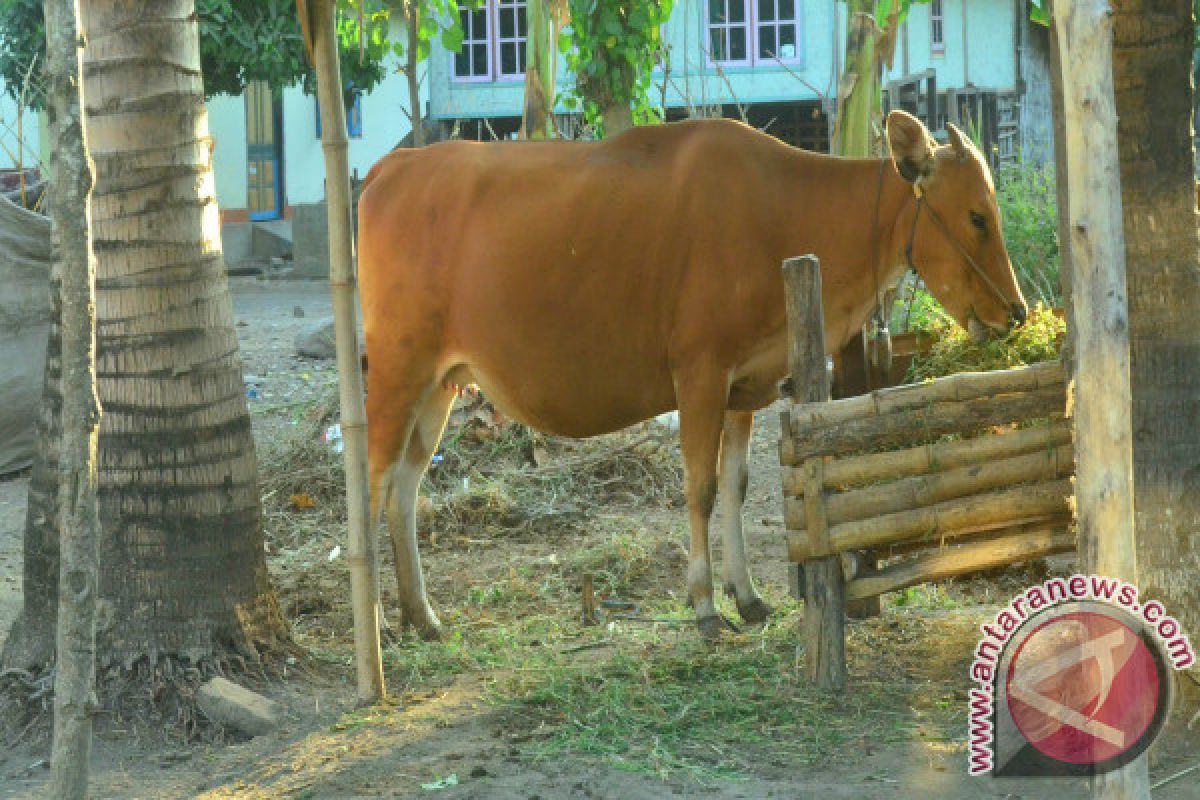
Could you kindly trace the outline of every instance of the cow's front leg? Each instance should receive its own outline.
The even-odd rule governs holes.
[[[699,630],[705,638],[716,638],[727,623],[718,614],[713,598],[712,570],[709,543],[709,523],[716,497],[717,483],[716,467],[728,387],[724,376],[689,376],[675,378],[680,421],[679,433],[684,463],[686,498],[689,512],[690,538],[688,581],[689,597],[695,611]]]
[[[735,599],[739,614],[745,622],[753,624],[765,621],[772,610],[761,598],[756,589],[748,567],[743,534],[742,511],[747,491],[748,481],[747,455],[753,426],[753,412],[730,411],[725,414],[721,444],[720,471],[718,483],[719,502],[723,512],[721,522],[724,555],[723,564],[724,591]]]

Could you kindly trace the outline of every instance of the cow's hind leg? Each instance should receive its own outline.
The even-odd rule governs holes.
[[[440,636],[441,625],[429,602],[426,592],[417,541],[416,512],[420,484],[441,438],[454,395],[454,390],[439,386],[426,399],[421,408],[403,456],[393,467],[393,480],[386,507],[388,526],[393,548],[400,604],[406,621],[414,625],[424,639],[434,639]]]
[[[384,421],[396,428],[391,438],[405,443],[403,447],[384,452],[382,445],[371,453],[372,487],[372,520],[378,520],[380,507],[384,508],[393,549],[399,601],[405,623],[413,625],[424,639],[437,639],[442,627],[427,598],[417,542],[416,515],[417,499],[420,483],[440,439],[454,395],[451,389],[438,385],[422,393],[418,392],[406,411],[404,392],[386,396],[382,391],[368,395],[368,402],[391,406],[374,415],[368,414],[370,427]],[[374,443],[383,431],[369,429]]]
[[[695,611],[699,630],[707,638],[716,638],[727,624],[718,613],[713,598],[712,570],[709,543],[709,524],[716,497],[716,471],[724,411],[728,389],[723,377],[690,375],[676,377],[676,390],[680,419],[680,441],[684,461],[686,498],[689,512],[690,538],[688,581],[689,597]]]
[[[725,414],[721,445],[720,472],[718,482],[718,495],[722,513],[721,527],[724,551],[723,572],[725,591],[735,599],[739,614],[745,622],[753,624],[764,621],[771,613],[771,608],[764,603],[756,589],[748,567],[743,535],[742,512],[748,485],[747,455],[753,426],[753,412],[731,411]]]

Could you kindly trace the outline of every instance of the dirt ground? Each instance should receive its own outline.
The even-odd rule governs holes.
[[[1082,781],[968,779],[965,765],[966,667],[978,623],[1029,576],[1005,576],[999,584],[976,581],[906,596],[875,619],[850,624],[851,690],[832,704],[796,688],[785,697],[807,726],[770,729],[730,716],[728,737],[704,738],[706,753],[687,746],[688,727],[720,734],[723,722],[700,711],[733,684],[730,670],[749,664],[775,664],[759,676],[769,685],[796,686],[791,657],[800,610],[788,603],[776,452],[776,413],[761,413],[753,444],[745,533],[759,584],[781,611],[764,629],[735,635],[707,651],[687,625],[613,621],[599,631],[578,627],[569,584],[576,565],[599,563],[623,594],[649,608],[681,609],[686,518],[677,500],[652,506],[627,501],[590,509],[585,501],[562,497],[563,507],[582,506],[577,514],[528,519],[521,532],[503,535],[466,528],[422,541],[431,595],[448,632],[447,643],[430,647],[407,637],[389,646],[385,662],[396,699],[383,707],[355,709],[341,528],[317,522],[282,536],[277,498],[267,502],[270,569],[297,642],[307,653],[286,676],[258,688],[284,705],[287,718],[276,732],[250,740],[190,745],[161,732],[110,727],[97,739],[92,762],[95,798],[451,798],[508,799],[705,797],[710,798],[1071,798],[1088,796]],[[328,288],[320,283],[234,278],[235,310],[260,450],[297,423],[300,411],[329,392],[334,376],[332,364],[294,357],[293,338],[330,314]],[[671,708],[665,731],[681,731],[683,744],[605,741],[602,731],[583,747],[592,709],[607,708],[604,679],[622,669],[647,670],[676,654],[694,698]],[[0,481],[0,631],[6,631],[19,607],[25,476]],[[0,754],[0,798],[39,797],[47,775],[47,743],[23,742]],[[538,682],[571,658],[573,673],[598,693],[571,706],[566,698],[571,685]],[[1199,798],[1200,782],[1188,778],[1164,787],[1156,798]],[[1178,772],[1183,762],[1171,758],[1153,766],[1155,779]],[[657,681],[651,698],[671,698],[670,686]],[[495,639],[495,627],[515,625],[512,639]],[[542,627],[520,627],[522,615],[534,615]],[[551,458],[567,457],[569,444],[555,444]],[[663,766],[638,756],[663,750]],[[638,705],[636,690],[620,709]],[[543,708],[567,708],[560,719]]]

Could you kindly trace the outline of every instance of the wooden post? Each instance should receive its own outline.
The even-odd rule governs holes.
[[[94,704],[99,523],[97,501],[97,450],[100,409],[96,386],[95,260],[89,238],[92,171],[87,153],[82,94],[81,48],[84,41],[78,30],[78,4],[69,0],[47,0],[44,5],[47,38],[48,102],[54,124],[54,170],[49,193],[61,309],[61,347],[62,437],[59,445],[58,484],[59,577],[51,783],[48,796],[69,800],[87,798]]]
[[[783,269],[789,337],[788,362],[793,388],[793,400],[800,402],[826,402],[831,398],[826,363],[820,270],[818,258],[810,255],[785,260]],[[809,678],[820,688],[842,689],[846,681],[844,580],[840,555],[824,555],[804,563],[805,602],[804,633]],[[824,521],[823,458],[817,457],[808,460],[805,468],[807,527],[811,535],[828,536]],[[785,430],[780,435],[790,436],[792,432]]]
[[[1124,236],[1112,64],[1112,17],[1108,0],[1054,0],[1054,12],[1061,65],[1068,184],[1069,276],[1068,329],[1073,331],[1072,379],[1074,387],[1073,415],[1077,466],[1075,488],[1081,562],[1087,571],[1129,581],[1137,580],[1134,526],[1130,372]],[[1093,778],[1093,796],[1118,800],[1150,797],[1145,754],[1122,768]]]
[[[385,693],[379,628],[376,537],[369,516],[367,481],[366,421],[361,364],[356,327],[356,274],[354,265],[346,119],[342,96],[333,0],[309,0],[310,17],[322,127],[322,142],[325,162],[330,264],[330,280],[335,320],[335,343],[347,489],[348,515],[347,557],[350,573],[357,675],[357,698],[367,704],[382,699]]]

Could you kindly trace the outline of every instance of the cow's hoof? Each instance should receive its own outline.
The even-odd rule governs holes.
[[[756,597],[747,604],[742,604],[739,600],[737,603],[738,614],[745,623],[753,625],[765,622],[773,613],[774,609],[763,601],[760,597]]]
[[[442,626],[436,615],[429,609],[425,609],[419,613],[411,613],[406,611],[403,616],[405,624],[410,625],[424,641],[439,641],[442,637]]]
[[[738,629],[732,622],[722,615],[718,614],[697,618],[696,622],[698,630],[703,638],[708,641],[717,641],[726,630],[739,633]]]
[[[429,642],[440,641],[442,638],[442,627],[439,621],[435,618],[414,625],[415,629],[423,640]]]

